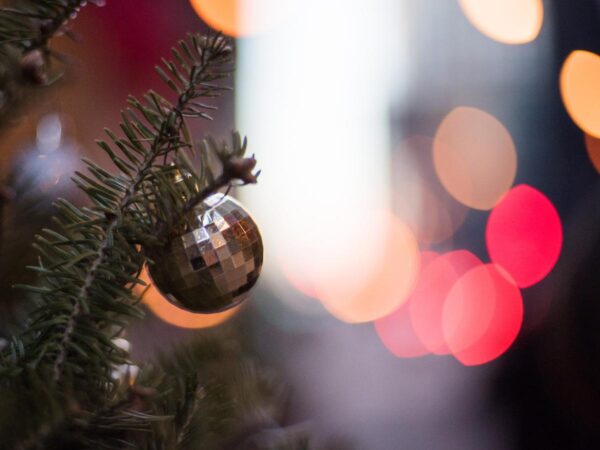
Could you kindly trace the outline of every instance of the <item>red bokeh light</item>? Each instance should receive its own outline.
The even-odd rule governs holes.
[[[492,261],[507,270],[514,279],[519,287],[528,287],[542,280],[553,268],[560,254],[563,238],[560,218],[552,203],[541,192],[527,185],[519,185],[511,190],[492,211],[489,217],[486,230],[486,239],[488,251]]]
[[[523,305],[520,291],[508,273],[495,263],[477,266],[464,274],[452,288],[445,303],[443,314],[443,328],[446,341],[453,355],[463,364],[469,366],[483,364],[500,357],[512,344],[520,331],[523,319]]]
[[[410,318],[409,306],[413,297],[411,296],[407,301],[392,313],[387,316],[375,321],[375,329],[381,341],[388,350],[397,357],[404,358],[412,358],[422,356],[429,353],[428,349],[425,347],[416,334]],[[429,251],[421,252],[421,274],[430,263],[438,257],[437,253]]]
[[[409,307],[411,320],[417,335],[428,350],[435,354],[441,355],[450,353],[450,349],[446,343],[442,327],[442,321],[444,305],[449,292],[453,286],[464,273],[482,263],[475,255],[465,250],[456,250],[443,255],[435,259],[422,271],[420,279],[413,293]]]

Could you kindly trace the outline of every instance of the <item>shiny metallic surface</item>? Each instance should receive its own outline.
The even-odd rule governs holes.
[[[263,259],[263,244],[257,225],[246,210],[234,198],[221,194],[215,194],[198,206],[188,220],[189,228],[186,233],[174,239],[160,251],[147,255],[155,262],[148,267],[150,275],[155,285],[167,299],[177,306],[196,313],[215,313],[234,307],[245,299],[248,292],[256,282],[261,270]]]

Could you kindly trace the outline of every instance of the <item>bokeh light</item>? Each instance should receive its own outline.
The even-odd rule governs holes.
[[[303,295],[308,298],[314,300],[319,300],[319,294],[318,290],[316,286],[310,283],[310,281],[307,277],[303,277],[300,273],[293,271],[288,271],[284,265],[281,270],[289,286],[286,286],[287,289],[292,288],[296,290]]]
[[[516,150],[510,134],[501,122],[491,115],[479,109],[468,107],[458,107],[451,111],[443,120],[437,130],[433,145],[433,156],[435,169],[441,182],[451,195],[460,202],[475,209],[487,210],[492,208],[500,198],[512,185],[516,174],[517,164]]]
[[[413,296],[410,296],[406,302],[389,315],[375,321],[375,329],[380,340],[389,351],[396,356],[402,358],[412,358],[427,355],[429,351],[420,340],[415,331],[411,320],[409,306]],[[421,252],[421,273],[439,254],[429,251]]]
[[[445,254],[432,261],[422,272],[418,283],[414,291],[409,305],[411,320],[416,333],[425,346],[431,353],[442,355],[450,352],[444,336],[442,323],[444,307],[449,292],[462,275],[474,267],[481,264],[480,260],[473,254],[465,250],[457,250]]]
[[[468,211],[466,207],[452,198],[438,181],[433,165],[432,152],[433,140],[430,136],[414,135],[402,141],[393,155],[393,172],[392,176],[393,190],[392,196],[395,214],[404,222],[411,227],[420,242],[426,244],[435,244],[448,240],[464,222]]]
[[[594,137],[587,134],[585,134],[585,143],[588,155],[596,171],[600,173],[600,139]]]
[[[226,34],[232,36],[238,36],[243,35],[249,32],[248,27],[242,23],[241,10],[241,5],[244,0],[191,0],[191,5],[202,20],[214,29],[221,31]]]
[[[351,323],[370,322],[385,316],[389,314],[405,302],[415,285],[420,267],[420,254],[417,242],[410,228],[390,214],[386,214],[389,219],[383,253],[380,259],[374,263],[374,271],[368,271],[372,274],[362,286],[354,292],[350,292],[346,288],[347,281],[355,275],[349,272],[345,277],[338,279],[336,283],[328,283],[317,287],[317,291],[326,309],[337,318],[343,321]],[[352,256],[357,262],[362,260],[361,253],[356,253]]]
[[[242,190],[241,195],[261,227],[267,254],[262,277],[284,304],[288,297],[297,298],[297,293],[277,288],[288,284],[278,281],[286,275],[291,283],[311,296],[315,295],[340,316],[352,321],[373,319],[393,311],[402,299],[374,314],[362,314],[353,306],[380,274],[381,262],[390,258],[385,255],[388,224],[379,218],[379,211],[389,210],[391,203],[390,172],[390,98],[403,84],[402,65],[405,27],[398,26],[402,18],[403,2],[384,0],[366,9],[363,2],[356,0],[331,0],[326,2],[310,0],[294,10],[294,19],[250,39],[239,39],[237,48],[236,109],[238,126],[248,134],[250,151],[256,151],[262,172],[259,185]],[[326,68],[326,70],[298,70],[299,67]],[[363,38],[355,40],[358,28],[364,32]],[[357,54],[365,58],[357,65]],[[408,247],[416,247],[413,236]]]
[[[443,313],[443,327],[445,339],[453,355],[463,364],[469,366],[483,364],[498,358],[512,345],[520,330],[523,319],[523,305],[520,291],[508,274],[499,266],[491,264],[477,266],[466,273],[454,284],[447,298]]]
[[[512,189],[493,210],[489,217],[486,229],[486,243],[491,260],[507,270],[514,279],[519,287],[528,287],[542,280],[552,269],[557,261],[561,251],[563,236],[560,218],[554,206],[546,196],[537,190],[527,185],[519,185]]]
[[[230,36],[241,37],[255,34],[266,30],[280,19],[285,7],[292,4],[287,0],[190,0],[193,9],[204,22],[214,29]]]
[[[539,34],[543,23],[544,13],[542,0],[459,0],[460,5],[466,17],[476,29],[493,40],[506,44],[522,44],[534,41]]]
[[[39,121],[36,128],[36,142],[39,152],[43,154],[50,153],[58,149],[63,139],[63,126],[61,118],[57,113],[51,113],[53,114],[48,114],[42,117]]]
[[[181,328],[195,329],[208,328],[221,324],[230,318],[240,309],[241,305],[220,313],[210,314],[196,314],[182,309],[174,305],[164,298],[157,289],[151,286],[143,297],[143,301],[154,314],[163,321],[171,325]],[[147,283],[152,284],[145,267],[139,278]],[[143,290],[138,287],[135,289],[139,294]]]
[[[564,105],[573,121],[584,131],[596,138],[600,138],[600,84],[598,80],[600,76],[600,56],[589,51],[577,50],[569,55],[564,62],[560,75],[560,89]]]

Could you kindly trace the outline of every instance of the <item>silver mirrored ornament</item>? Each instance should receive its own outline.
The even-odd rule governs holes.
[[[170,301],[177,306],[196,313],[214,313],[223,311],[233,307],[242,302],[259,277],[263,260],[263,244],[257,225],[249,214],[234,198],[221,194],[215,194],[207,199],[194,210],[187,221],[187,228],[183,234],[174,238],[164,247],[151,251],[148,255],[153,262],[148,264],[148,270],[156,288]]]

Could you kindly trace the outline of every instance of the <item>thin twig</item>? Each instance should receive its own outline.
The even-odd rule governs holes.
[[[192,421],[198,409],[199,399],[204,388],[199,384],[197,384],[192,397],[192,402],[187,411],[187,416],[178,433],[176,443],[177,449],[184,441],[186,436],[189,431]]]
[[[177,219],[175,223],[162,222],[156,231],[156,235],[159,241],[160,242],[168,238],[168,234],[170,230],[184,222],[187,215],[198,205],[224,187],[228,185],[232,180],[222,174],[211,183],[200,191],[192,195],[183,205],[177,216]]]

